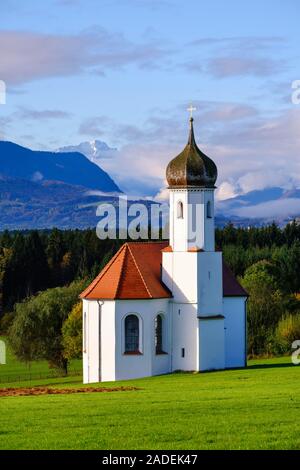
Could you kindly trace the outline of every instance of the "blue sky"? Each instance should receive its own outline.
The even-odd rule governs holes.
[[[299,2],[295,0],[271,0],[244,2],[232,0],[197,0],[47,0],[1,0],[0,35],[0,78],[7,84],[7,104],[0,106],[0,137],[32,148],[53,149],[66,145],[75,145],[84,140],[99,139],[119,149],[117,156],[103,161],[103,167],[128,191],[153,195],[164,187],[164,172],[167,162],[181,150],[187,139],[187,105],[192,101],[196,106],[195,127],[198,144],[216,161],[219,171],[218,198],[275,185],[290,187],[300,186],[300,143],[299,106],[291,103],[291,82],[300,78],[299,63]]]

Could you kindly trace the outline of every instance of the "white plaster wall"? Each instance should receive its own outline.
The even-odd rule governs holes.
[[[188,197],[187,190],[184,189],[180,190],[172,190],[171,188],[170,193],[170,244],[173,248],[174,251],[187,251],[187,209]],[[183,218],[177,218],[177,206],[180,201],[183,203]]]
[[[189,207],[189,210],[187,214],[188,219],[187,222],[188,225],[187,230],[188,237],[187,244],[187,249],[196,247],[200,249],[205,249],[204,228],[205,230],[204,221],[204,213],[205,209],[204,204],[204,190],[187,190],[187,199]]]
[[[152,324],[152,333],[153,338],[152,345],[152,375],[157,375],[164,374],[171,371],[171,333],[171,324],[170,317],[171,319],[170,310],[170,304],[168,300],[164,307],[164,311],[158,311],[157,313],[161,315],[163,319],[163,323],[162,334],[163,337],[162,346],[163,351],[168,354],[156,354],[154,337],[155,339],[155,315]]]
[[[201,371],[225,369],[225,340],[224,319],[206,319],[208,320],[199,319],[199,370]]]
[[[243,367],[246,365],[246,312],[245,307],[246,297],[224,297],[223,307],[225,318],[225,362],[226,368]]]
[[[83,350],[83,383],[88,383],[88,337],[87,333],[88,317],[88,303],[86,300],[82,300],[82,311],[83,333],[83,346],[82,344]]]
[[[172,324],[172,371],[179,370],[191,371],[198,370],[198,328],[197,309],[195,304],[183,303],[174,303],[171,304]],[[184,357],[182,357],[182,347],[185,351]]]
[[[223,291],[222,282],[223,284],[222,275],[222,252],[201,252],[197,253],[198,265],[198,315],[214,315],[223,314]]]
[[[100,381],[100,372],[99,351],[100,347],[99,340],[99,322],[98,305],[96,301],[83,300],[83,315],[86,314],[86,325],[84,333],[87,336],[83,340],[86,346],[85,352],[83,352],[83,373],[84,383],[91,383]]]
[[[163,260],[162,279],[171,291],[175,301],[182,302],[197,302],[197,297],[198,286],[197,283],[197,275],[198,263],[197,261],[199,253],[193,252],[163,252]]]
[[[168,287],[171,292],[173,292],[173,280],[172,276],[173,270],[173,253],[171,252],[162,252],[162,280],[164,284]]]
[[[185,251],[196,246],[207,251],[213,251],[215,245],[214,222],[214,189],[205,189],[196,188],[192,189],[170,189],[170,244],[174,251]],[[183,218],[178,218],[177,207],[180,200],[183,204]],[[211,204],[211,218],[207,217],[206,205],[209,200]]]
[[[167,354],[163,355],[159,355],[153,356],[152,369],[152,374],[150,375],[160,375],[164,374],[169,373],[171,372],[170,365],[170,354]]]
[[[101,308],[101,381],[115,381],[115,352],[116,348],[115,333],[115,300],[105,300]]]
[[[149,376],[155,373],[166,373],[170,371],[170,358],[169,354],[164,357],[156,357],[155,352],[154,320],[157,314],[163,312],[165,317],[165,324],[169,329],[169,299],[148,299],[146,300],[117,300],[116,303],[116,369],[115,380],[123,380]],[[128,355],[124,354],[124,342],[125,334],[124,323],[125,317],[129,314],[137,314],[140,318],[141,351],[142,355]],[[166,345],[167,352],[169,352],[169,344]]]
[[[205,189],[204,192],[204,203],[205,207],[204,214],[204,242],[203,249],[206,251],[215,251],[215,229],[214,206],[214,189]],[[207,218],[206,206],[209,200],[210,201],[211,207],[211,218]]]

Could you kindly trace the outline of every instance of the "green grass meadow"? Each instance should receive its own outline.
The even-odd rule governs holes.
[[[4,336],[0,336],[0,340],[3,340],[6,344],[6,364],[4,365],[0,364],[0,387],[4,382],[9,383],[10,387],[18,386],[20,382],[25,381],[28,387],[27,381],[49,377],[58,375],[58,372],[54,369],[49,369],[47,361],[35,361],[29,364],[23,363],[17,360],[12,353]],[[73,374],[77,372],[80,376],[82,368],[80,360],[72,360],[70,366],[70,372]]]
[[[102,384],[106,386],[133,385],[140,388],[136,391],[17,397],[0,397],[0,449],[154,449],[293,449],[300,449],[299,419],[300,415],[300,399],[298,388],[300,377],[300,368],[291,364],[290,357],[264,360],[250,361],[248,369],[195,374],[181,373],[136,380]],[[81,376],[51,379],[39,379],[17,383],[1,383],[0,387],[7,387],[43,385],[62,387],[82,386]],[[0,375],[4,373],[5,368],[13,365],[0,366]],[[33,367],[46,367],[40,363]]]

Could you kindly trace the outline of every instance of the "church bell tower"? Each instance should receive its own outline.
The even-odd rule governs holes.
[[[215,250],[214,197],[215,184],[217,177],[217,168],[214,162],[199,149],[194,136],[193,119],[191,115],[188,141],[183,151],[168,164],[166,175],[170,197],[170,241],[169,246],[163,253],[163,262],[162,279],[171,291],[173,296],[172,305],[173,359],[173,370],[200,370],[223,369],[225,364],[222,269],[222,253]]]
[[[170,244],[174,251],[187,251],[191,249],[209,251],[214,251],[215,247],[214,206],[214,198],[215,182],[217,178],[217,168],[214,162],[199,149],[195,141],[193,125],[193,116],[190,119],[190,128],[188,142],[183,151],[169,163],[166,173],[170,194]]]

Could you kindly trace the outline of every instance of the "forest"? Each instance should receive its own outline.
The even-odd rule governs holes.
[[[98,239],[94,229],[82,230],[54,230],[1,232],[0,237],[0,332],[9,336],[12,347],[19,358],[28,361],[37,358],[50,358],[56,367],[66,368],[68,359],[81,355],[81,314],[78,296],[81,290],[95,277],[124,242],[124,240]],[[281,229],[274,223],[264,227],[235,228],[231,223],[221,229],[216,229],[216,247],[223,251],[224,259],[249,294],[248,305],[248,352],[250,356],[290,353],[292,341],[300,338],[300,225],[293,221]],[[51,330],[52,340],[48,339]]]

